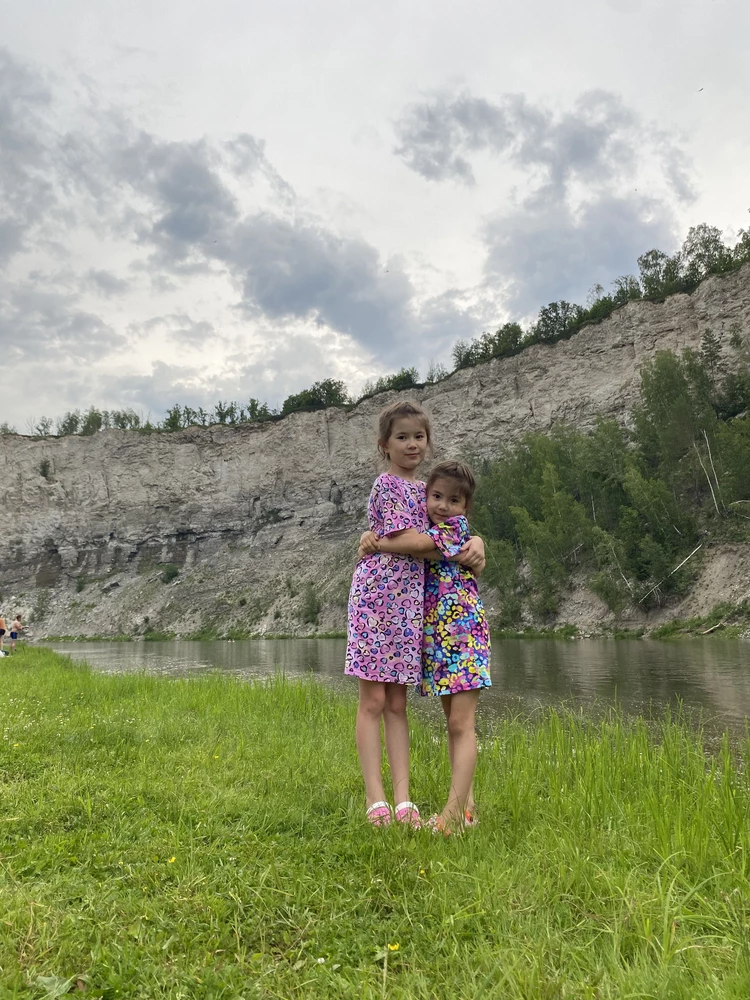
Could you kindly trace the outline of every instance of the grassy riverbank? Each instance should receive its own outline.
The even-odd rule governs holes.
[[[483,736],[477,785],[483,823],[464,837],[445,840],[401,829],[373,830],[362,822],[361,788],[352,734],[355,703],[311,682],[276,681],[260,687],[218,677],[191,680],[97,675],[46,650],[27,649],[0,665],[0,798],[0,997],[58,996],[66,981],[81,975],[89,997],[160,998],[480,998],[744,998],[750,990],[748,847],[750,792],[743,762],[725,750],[714,760],[706,758],[698,736],[677,722],[655,730],[615,720],[598,725],[550,713],[533,722],[506,720]],[[428,808],[437,806],[448,779],[443,748],[435,743],[436,730],[414,723],[413,796]]]

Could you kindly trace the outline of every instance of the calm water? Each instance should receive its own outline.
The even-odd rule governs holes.
[[[481,699],[481,713],[532,712],[547,705],[562,705],[596,715],[616,703],[627,714],[661,715],[666,706],[675,706],[680,700],[689,713],[699,715],[708,728],[742,728],[750,712],[750,643],[740,640],[703,639],[663,642],[591,639],[566,642],[557,640],[506,640],[493,642],[492,676],[493,688]],[[342,689],[355,690],[355,682],[342,676],[345,642],[341,639],[247,640],[243,641],[84,643],[51,644],[51,648],[91,664],[94,668],[108,672],[147,671],[151,673],[187,676],[213,670],[250,678],[266,677],[278,671],[291,675],[312,674]],[[417,704],[433,700],[415,698]]]

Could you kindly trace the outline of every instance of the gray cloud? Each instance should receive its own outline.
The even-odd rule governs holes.
[[[118,277],[109,271],[100,269],[90,269],[85,276],[85,284],[91,290],[108,298],[121,295],[127,292],[130,288],[130,283],[124,279]]]
[[[487,222],[483,233],[487,246],[486,283],[502,289],[504,306],[516,317],[529,316],[545,303],[562,299],[584,303],[590,287],[598,283],[607,287],[616,276],[635,272],[636,257],[652,246],[669,247],[675,239],[673,223],[663,204],[638,196],[624,198],[601,196],[577,212],[564,202],[554,205],[522,206],[510,212],[500,213]]]
[[[395,126],[399,144],[394,151],[410,168],[430,180],[454,179],[471,184],[475,179],[467,155],[482,152],[506,156],[515,167],[539,170],[536,188],[561,190],[574,179],[601,186],[631,176],[646,149],[661,161],[661,167],[678,197],[692,197],[680,151],[666,133],[639,119],[617,95],[603,91],[589,91],[580,96],[571,111],[556,115],[545,107],[532,104],[522,95],[505,95],[496,105],[465,93],[455,97],[440,95],[431,100],[410,106]]]
[[[135,139],[122,147],[111,149],[112,168],[139,198],[146,198],[151,210],[142,211],[138,226],[138,237],[143,242],[150,243],[161,249],[164,262],[180,263],[192,248],[205,248],[238,213],[236,200],[218,175],[219,156],[206,140],[187,142],[165,142],[141,131]]]
[[[46,117],[51,98],[42,80],[12,58],[6,50],[0,48],[0,260],[5,260],[20,252],[31,228],[56,206],[57,201],[49,158],[49,152],[41,138],[45,133]]]
[[[264,143],[245,133],[221,144],[204,140],[168,143],[142,131],[135,133],[119,119],[107,141],[110,174],[129,192],[134,214],[127,218],[141,244],[153,250],[151,260],[141,268],[156,274],[155,279],[163,288],[169,272],[183,277],[220,269],[227,272],[241,296],[237,305],[244,315],[254,318],[309,320],[347,335],[367,347],[387,354],[406,337],[418,334],[412,307],[414,292],[408,277],[397,263],[386,266],[375,249],[362,238],[336,235],[317,218],[298,209],[293,190],[266,159]],[[272,193],[271,206],[260,211],[242,212],[232,183],[251,184],[263,179]]]
[[[493,105],[483,99],[462,95],[453,99],[440,97],[431,102],[412,105],[396,125],[396,131],[400,142],[395,151],[411,169],[431,180],[457,179],[469,184],[474,184],[474,175],[468,160],[461,154],[483,150],[502,152],[512,144],[513,136],[506,108]]]
[[[259,310],[270,318],[311,319],[350,336],[368,347],[389,351],[397,340],[412,329],[413,320],[409,312],[413,291],[408,277],[397,265],[385,268],[376,250],[362,239],[338,237],[312,219],[286,219],[270,213],[262,213],[242,220],[216,252],[242,282],[242,305],[251,314]]]
[[[694,198],[689,163],[674,137],[639,118],[617,95],[601,91],[583,93],[570,111],[557,114],[518,95],[506,95],[496,105],[464,93],[454,98],[443,95],[408,108],[395,127],[400,141],[395,151],[410,168],[429,180],[475,183],[470,157],[480,153],[503,158],[521,174],[522,182],[512,204],[488,215],[481,231],[486,248],[485,287],[501,291],[504,305],[512,314],[526,316],[547,302],[561,298],[583,301],[593,283],[609,284],[616,276],[634,271],[637,256],[653,246],[671,248],[676,237],[675,206]]]
[[[50,280],[30,283],[17,283],[0,296],[0,344],[18,362],[35,364],[42,360],[77,364],[95,361],[126,344],[125,337],[118,333],[99,316],[80,307],[77,296],[66,292]]]
[[[227,155],[232,172],[242,180],[248,179],[259,173],[265,178],[280,201],[292,205],[295,198],[294,190],[275,169],[266,156],[265,151],[265,142],[247,133],[242,133],[223,144],[223,149]]]
[[[141,324],[133,324],[129,329],[133,334],[149,336],[158,333],[162,333],[171,341],[182,346],[197,347],[203,346],[210,340],[214,340],[219,336],[213,325],[205,320],[195,320],[183,312],[153,317]]]

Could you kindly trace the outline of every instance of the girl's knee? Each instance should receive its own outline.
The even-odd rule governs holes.
[[[387,685],[385,695],[385,711],[391,714],[402,715],[406,713],[407,695],[406,686],[393,684]]]
[[[383,684],[371,683],[360,685],[359,702],[359,710],[367,714],[380,716],[383,712],[386,704],[386,698],[385,687]]]
[[[455,709],[447,716],[446,721],[449,734],[453,737],[462,737],[474,732],[475,728],[475,714],[471,707],[467,706],[469,711],[456,711]]]

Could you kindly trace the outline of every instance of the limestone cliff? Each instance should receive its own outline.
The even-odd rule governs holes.
[[[146,435],[110,430],[91,437],[33,439],[15,435],[0,437],[0,592],[5,610],[33,612],[39,634],[134,634],[150,629],[187,634],[206,629],[281,632],[342,628],[356,535],[363,527],[367,496],[378,467],[374,436],[377,413],[395,394],[367,399],[349,412],[337,409],[293,414],[277,422]],[[544,430],[562,420],[586,427],[598,413],[624,420],[636,398],[639,367],[658,350],[696,348],[707,327],[728,342],[730,328],[750,334],[750,264],[739,272],[706,280],[692,295],[675,295],[662,303],[632,302],[607,319],[554,346],[537,345],[512,358],[495,360],[406,395],[422,401],[433,417],[437,457],[465,455],[491,456],[501,444],[528,430]]]

